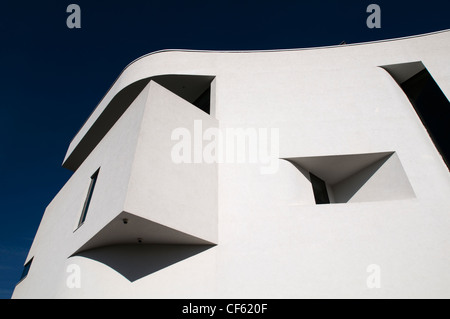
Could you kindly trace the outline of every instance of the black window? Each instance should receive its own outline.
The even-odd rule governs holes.
[[[23,271],[21,276],[19,282],[23,280],[28,274],[31,266],[31,264],[33,260],[33,257],[29,262],[24,265]]]
[[[96,182],[98,177],[99,171],[98,169],[91,177],[91,180],[87,195],[83,208],[81,216],[79,222],[78,227],[82,225],[84,222],[86,218],[89,207],[92,197]]]
[[[401,84],[402,88],[410,100],[425,127],[448,167],[450,168],[450,144],[449,140],[450,134],[450,103],[430,74],[426,68]]]
[[[323,180],[311,173],[310,174],[310,178],[312,185],[313,190],[316,203],[317,204],[329,204],[330,202],[328,195],[326,184]]]
[[[211,91],[210,87],[202,93],[193,103],[193,104],[205,112],[209,114],[210,114],[210,103]]]

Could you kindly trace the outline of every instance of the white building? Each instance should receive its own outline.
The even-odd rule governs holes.
[[[24,276],[14,289],[14,298],[450,298],[450,184],[448,144],[450,116],[450,30],[388,41],[307,49],[243,52],[220,52],[169,50],[149,54],[128,65],[70,143],[63,166],[75,172],[47,208],[25,263]],[[226,143],[212,144],[220,136]],[[239,152],[240,142],[247,145]]]

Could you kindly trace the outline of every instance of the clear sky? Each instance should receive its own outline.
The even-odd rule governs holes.
[[[9,298],[21,274],[25,259],[46,207],[72,174],[60,166],[70,141],[126,65],[141,55],[160,49],[246,50],[296,48],[335,45],[344,40],[348,43],[355,43],[421,34],[450,28],[450,0],[409,1],[401,0],[382,1],[374,0],[309,1],[289,0],[266,1],[226,0],[188,0],[182,1],[160,0],[135,0],[119,1],[87,0],[19,1],[6,0],[1,2],[0,15],[1,62],[0,91],[1,125],[0,164],[1,170],[2,221],[0,225],[0,298]],[[68,29],[66,8],[71,2],[81,7],[81,29]],[[381,7],[381,28],[368,29],[366,7],[373,2]]]

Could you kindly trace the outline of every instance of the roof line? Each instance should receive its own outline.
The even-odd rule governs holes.
[[[445,29],[443,30],[435,31],[422,34],[389,39],[355,43],[340,45],[341,44],[335,45],[316,47],[301,48],[281,49],[251,50],[207,50],[185,49],[164,49],[151,52],[137,58],[126,65],[113,83],[96,105],[96,106],[71,140],[69,144],[73,142],[73,141],[100,104],[108,94],[126,70],[136,62],[149,56],[161,53],[174,52],[208,53],[228,53],[232,54],[237,53],[260,53],[283,52],[288,52],[312,50],[335,48],[343,48],[352,46],[372,44],[395,41],[428,36],[446,32],[450,32],[450,29]]]
[[[124,70],[137,61],[154,54],[169,52],[181,52],[204,53],[263,53],[291,51],[315,50],[319,49],[340,48],[351,46],[374,44],[378,43],[395,41],[428,36],[437,34],[441,33],[450,32],[450,28],[447,29],[421,34],[388,39],[354,43],[348,43],[344,45],[340,44],[324,46],[314,47],[298,48],[276,49],[247,50],[211,50],[189,49],[163,49],[151,52],[137,58],[128,64],[124,69]]]

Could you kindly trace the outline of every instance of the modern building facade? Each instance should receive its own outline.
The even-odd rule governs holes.
[[[224,52],[169,50],[146,55],[127,66],[71,142],[62,165],[74,174],[47,207],[25,263],[23,277],[16,287],[12,298],[450,298],[450,176],[449,172],[450,74],[450,35],[447,31],[387,41],[306,49],[242,52]]]

